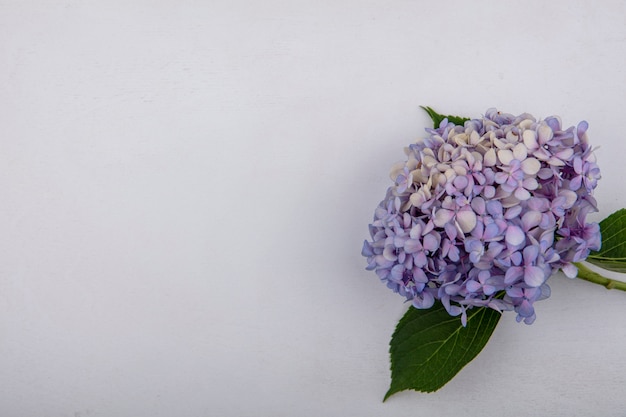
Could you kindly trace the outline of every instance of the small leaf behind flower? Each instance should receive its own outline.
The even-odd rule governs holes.
[[[426,111],[432,120],[435,128],[439,128],[442,121],[447,118],[449,122],[454,123],[452,124],[463,126],[466,121],[470,120],[469,118],[465,118],[457,116],[449,115],[442,115],[437,113],[430,107],[419,106]]]
[[[429,310],[421,310],[411,307],[399,322],[391,339],[390,348],[392,380],[391,385],[383,401],[398,392],[409,389],[424,392],[433,392],[444,386],[450,380],[468,363],[476,357],[486,344],[500,319],[501,313],[486,307],[470,309],[467,314],[467,326],[463,327],[459,317],[451,317],[439,301]]]
[[[600,251],[591,253],[587,258],[586,261],[604,269],[622,273],[626,273],[626,209],[620,209],[609,216],[600,222],[600,227],[602,238],[602,245]]]

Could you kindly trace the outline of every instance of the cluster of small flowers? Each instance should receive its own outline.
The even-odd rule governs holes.
[[[538,121],[529,114],[514,116],[489,109],[483,118],[466,121],[462,127],[443,120],[438,129],[425,129],[430,136],[405,149],[408,159],[394,166],[391,173],[394,184],[376,210],[370,229],[372,241],[365,241],[362,252],[368,261],[368,270],[374,270],[389,288],[410,300],[415,308],[430,308],[438,298],[452,316],[460,315],[465,327],[467,308],[487,306],[500,311],[515,310],[518,320],[530,324],[535,320],[534,302],[551,295],[546,280],[560,268],[569,277],[576,277],[577,269],[573,263],[585,259],[590,251],[600,249],[600,232],[598,223],[586,223],[586,215],[598,209],[592,194],[600,175],[585,133],[589,125],[585,122],[564,130],[557,116]]]

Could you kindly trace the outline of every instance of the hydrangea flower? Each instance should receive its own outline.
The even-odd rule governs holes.
[[[370,228],[371,239],[364,242],[362,253],[367,259],[368,265],[390,289],[405,297],[417,308],[428,309],[439,299],[452,316],[460,315],[462,323],[466,325],[466,310],[475,307],[489,307],[500,311],[515,310],[518,320],[530,325],[535,319],[534,302],[549,297],[548,278],[560,268],[568,277],[576,277],[577,269],[574,263],[585,259],[590,251],[600,249],[600,230],[598,224],[586,222],[587,214],[598,210],[592,193],[600,176],[586,133],[589,124],[583,121],[576,127],[563,128],[558,116],[539,120],[527,113],[517,116],[489,109],[481,119],[467,120],[462,127],[444,119],[438,129],[426,129],[428,136],[405,149],[407,160],[394,166],[391,173],[393,184],[376,210]]]

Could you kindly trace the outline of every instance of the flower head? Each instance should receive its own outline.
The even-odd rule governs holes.
[[[394,166],[390,177],[395,181],[376,210],[370,229],[371,240],[364,242],[362,254],[368,259],[368,265],[389,288],[405,297],[417,308],[429,308],[439,299],[451,315],[460,315],[465,324],[467,309],[485,306],[500,310],[515,310],[519,320],[529,324],[535,320],[534,302],[549,297],[550,290],[546,282],[560,268],[569,276],[576,276],[574,263],[583,260],[590,252],[600,248],[600,231],[598,225],[586,223],[586,214],[598,210],[592,194],[601,175],[587,140],[587,122],[563,130],[558,116],[538,121],[529,114],[514,116],[489,109],[483,118],[466,121],[462,127],[443,120],[438,129],[426,129],[428,136],[405,149],[407,160]]]

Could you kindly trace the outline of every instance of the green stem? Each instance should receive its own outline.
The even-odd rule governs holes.
[[[577,277],[584,280],[597,284],[601,285],[608,289],[615,289],[623,291],[626,291],[626,282],[623,282],[607,278],[593,271],[588,268],[583,264],[579,262],[574,263],[578,268],[578,273]]]

